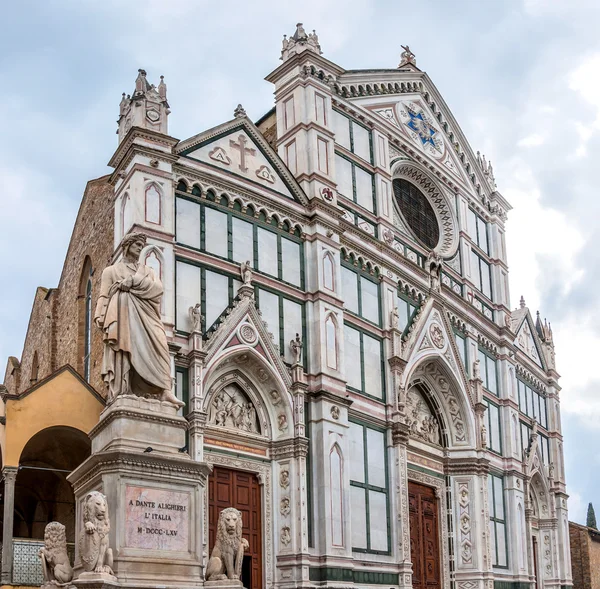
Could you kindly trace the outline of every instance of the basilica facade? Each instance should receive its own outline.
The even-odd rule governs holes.
[[[300,26],[283,41],[281,63],[265,79],[274,86],[275,106],[254,123],[238,105],[231,120],[181,141],[169,136],[167,88],[163,80],[155,87],[140,69],[132,95],[122,95],[118,125],[118,146],[110,161],[113,173],[88,183],[58,287],[37,290],[22,358],[9,358],[4,383],[0,434],[3,480],[2,584],[39,585],[37,554],[45,523],[57,519],[67,526],[67,539],[73,543],[76,525],[72,491],[65,477],[91,454],[88,437],[105,405],[101,334],[92,322],[103,269],[117,260],[123,238],[135,231],[148,236],[140,258],[164,284],[161,314],[168,336],[174,392],[185,405],[179,412],[188,420],[187,441],[181,452],[213,468],[204,488],[203,552],[206,559],[214,546],[218,514],[227,506],[241,510],[247,549],[241,575],[247,589],[309,587],[390,587],[424,589],[559,589],[571,585],[567,500],[560,419],[560,399],[551,328],[522,303],[510,310],[505,224],[510,206],[498,190],[491,163],[471,148],[443,98],[407,46],[397,68],[348,71],[324,57],[317,35]]]

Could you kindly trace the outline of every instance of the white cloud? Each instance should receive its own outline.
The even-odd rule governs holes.
[[[538,309],[541,298],[538,258],[542,256],[552,256],[556,271],[567,277],[563,287],[566,292],[582,273],[573,271],[577,254],[583,245],[583,239],[577,227],[561,212],[542,205],[540,189],[533,172],[524,159],[514,156],[505,166],[510,170],[503,193],[514,206],[514,210],[510,212],[507,227],[507,247],[512,303],[515,308],[521,295],[526,296],[526,303],[530,309]],[[553,238],[560,235],[560,239]]]
[[[545,138],[542,134],[535,133],[522,138],[517,144],[518,147],[536,147],[541,145],[545,142]]]

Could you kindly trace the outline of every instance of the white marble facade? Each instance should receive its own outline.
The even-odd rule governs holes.
[[[125,130],[127,115],[120,118],[120,145],[111,162],[115,169],[115,247],[132,227],[150,236],[142,256],[164,282],[163,318],[170,341],[178,393],[187,403],[184,413],[190,423],[188,448],[192,459],[257,475],[261,491],[262,581],[266,588],[324,586],[407,587],[420,585],[411,562],[410,481],[432,489],[437,519],[436,586],[461,589],[488,589],[500,581],[520,589],[538,577],[538,587],[557,588],[571,584],[559,393],[551,330],[526,308],[510,311],[504,223],[510,206],[498,191],[491,164],[473,151],[432,82],[410,59],[397,69],[348,71],[322,57],[319,41],[301,28],[284,43],[283,62],[266,78],[275,88],[275,109],[255,125],[238,108],[233,120],[179,142],[166,134],[166,86],[159,98],[141,85],[137,106],[161,113],[156,123],[150,115]],[[415,187],[427,202],[414,216],[395,191]],[[201,302],[201,334],[191,328],[189,308]],[[251,286],[243,286],[239,266],[248,259],[253,270]],[[301,363],[295,363],[290,343],[298,335],[303,343]],[[430,209],[427,228],[418,218]]]

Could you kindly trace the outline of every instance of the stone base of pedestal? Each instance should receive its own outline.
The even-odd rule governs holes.
[[[204,586],[207,589],[211,588],[216,589],[238,589],[243,588],[243,584],[241,580],[223,579],[224,580],[205,581]]]
[[[210,466],[191,460],[189,454],[179,451],[185,444],[186,419],[177,416],[174,406],[158,401],[125,396],[119,398],[102,413],[99,424],[91,431],[92,455],[67,477],[74,489],[77,513],[76,534],[78,539],[83,525],[82,512],[85,499],[90,491],[97,490],[106,496],[110,521],[109,545],[113,552],[113,567],[116,586],[134,589],[191,589],[203,585],[203,563],[202,559],[205,485]],[[94,589],[103,585],[109,587],[111,580],[94,580],[81,573],[74,583],[81,588]],[[75,569],[79,562],[79,542],[76,542]]]
[[[147,399],[132,395],[121,395],[101,413],[98,425],[92,429],[89,435],[92,443],[92,454],[105,450],[119,450],[150,451],[155,453],[181,455],[186,443],[187,422],[185,418],[177,415],[177,408],[170,403],[153,399]]]

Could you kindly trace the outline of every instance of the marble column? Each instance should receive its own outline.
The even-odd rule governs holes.
[[[18,467],[5,466],[2,471],[4,482],[4,511],[3,518],[2,561],[1,583],[4,585],[12,584],[13,546],[14,505],[15,491],[15,483],[18,470]]]

